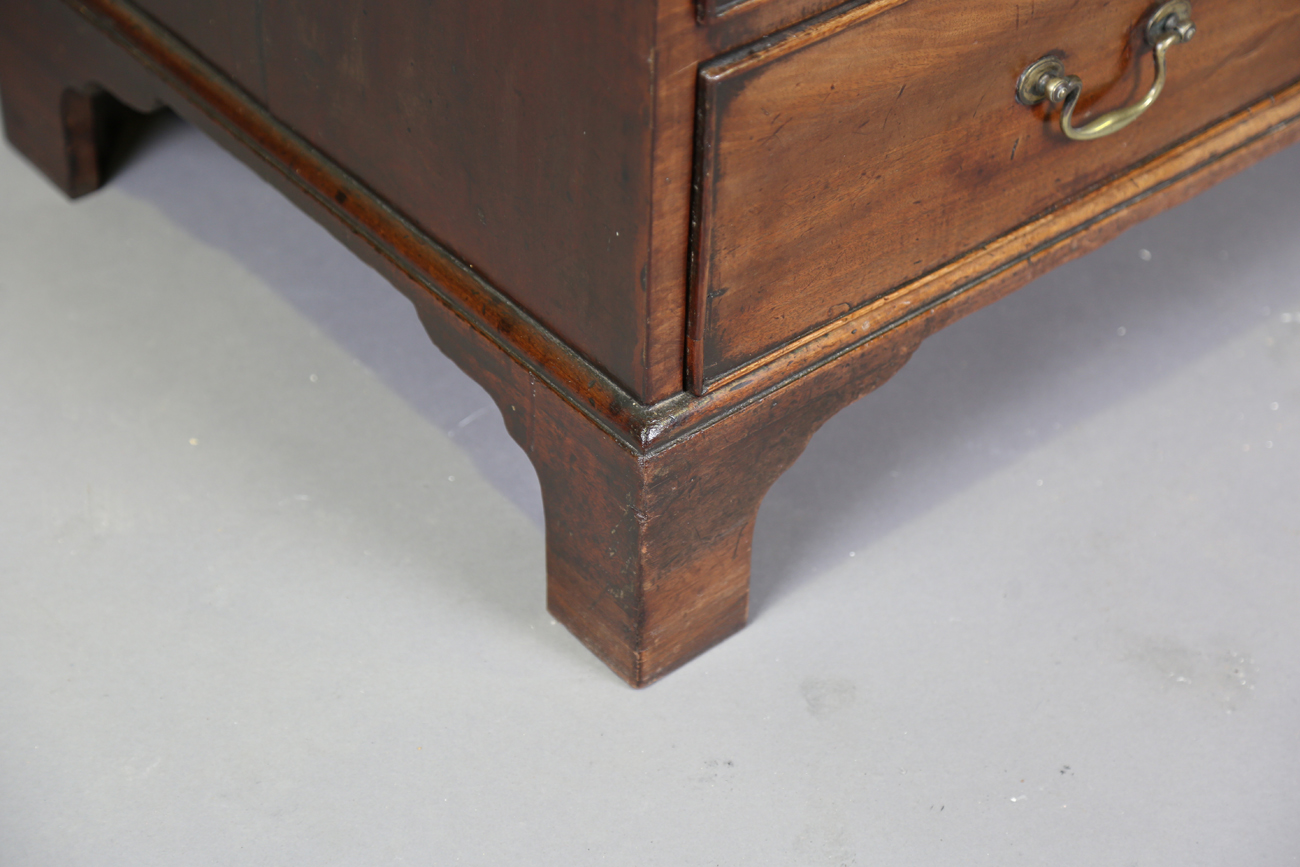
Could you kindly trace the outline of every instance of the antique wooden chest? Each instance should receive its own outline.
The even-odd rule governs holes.
[[[744,625],[752,532],[761,497],[827,417],[892,376],[928,334],[1300,137],[1300,4],[1293,0],[962,0],[272,0],[0,0],[0,83],[8,139],[72,197],[99,187],[124,117],[168,106],[198,125],[316,218],[410,297],[433,340],[491,393],[540,476],[546,511],[549,609],[620,675],[637,686],[654,680]]]

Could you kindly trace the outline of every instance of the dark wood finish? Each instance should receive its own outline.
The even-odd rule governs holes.
[[[80,197],[100,187],[106,175],[119,134],[131,111],[119,100],[126,100],[141,112],[159,107],[147,77],[134,65],[120,58],[116,64],[89,64],[79,53],[78,28],[89,33],[89,25],[70,16],[51,15],[42,7],[23,0],[8,0],[0,9],[0,85],[3,89],[3,115],[5,131],[11,143],[69,197]],[[113,79],[115,96],[106,92],[99,83],[107,76]]]
[[[650,401],[681,390],[681,353],[655,367],[647,335],[651,145],[654,9],[636,0],[490,0],[338,4],[299,0],[271,3],[222,0],[143,0],[139,5],[262,104],[287,127],[354,173],[359,180],[641,400]]]
[[[525,447],[541,479],[547,520],[548,605],[556,616],[630,684],[647,684],[740,627],[745,619],[752,525],[763,494],[827,417],[892,376],[928,334],[1156,212],[1300,137],[1300,85],[1280,90],[1142,163],[1127,169],[959,258],[783,345],[781,352],[743,364],[700,397],[679,390],[649,404],[410,219],[361,177],[366,167],[343,164],[266,105],[245,71],[229,71],[249,57],[229,34],[242,25],[236,15],[204,37],[214,41],[199,52],[123,0],[0,0],[0,84],[9,139],[69,194],[83,194],[101,181],[120,112],[112,96],[141,111],[165,103],[195,123],[281,190],[411,298],[433,340],[494,396],[513,436]],[[714,46],[757,35],[767,3],[706,28],[696,25],[692,0],[664,0],[659,9],[653,162],[658,169],[689,167],[694,83],[699,60]],[[652,235],[653,269],[610,293],[643,292],[667,305],[640,324],[656,358],[684,357],[683,331],[664,326],[664,310],[684,311],[690,171],[657,187],[638,225]],[[684,63],[665,73],[663,57]],[[267,75],[269,94],[280,73]]]
[[[778,476],[798,457],[814,431],[837,410],[884,381],[908,359],[916,343],[902,331],[851,368],[823,369],[818,387],[792,394],[768,395],[706,427],[646,451],[630,448],[590,421],[578,421],[562,395],[498,353],[484,353],[481,337],[433,303],[416,299],[422,320],[433,339],[496,397],[509,431],[530,456],[541,482],[546,518],[548,609],[619,675],[636,687],[652,682],[742,627],[746,620],[753,526],[762,497]]]
[[[990,0],[955,4],[948,0],[881,0],[838,15],[818,19],[711,63],[701,69],[701,193],[694,315],[693,385],[700,391],[737,368],[1002,234],[1186,136],[1300,78],[1300,7],[1292,0],[1197,0],[1193,8],[1200,35],[1169,52],[1169,81],[1160,99],[1137,123],[1105,139],[1084,143],[1066,140],[1045,103],[1031,110],[1015,102],[1014,87],[1021,70],[1049,51],[1065,57],[1068,71],[1085,81],[1084,113],[1096,114],[1133,102],[1151,85],[1155,68],[1144,40],[1149,0],[1083,6],[1074,0],[1041,0],[1030,7]]]
[[[266,106],[268,89],[267,78],[267,59],[268,34],[264,25],[265,10],[269,4],[263,2],[219,2],[161,0],[138,0],[137,5],[142,11],[164,21],[171,31],[186,42],[196,53],[221,70],[234,83],[261,104]]]
[[[5,92],[4,115],[5,126],[14,145],[27,154],[42,172],[69,197],[76,198],[93,191],[101,185],[107,167],[109,98],[106,94],[69,87],[67,82],[30,75],[22,83],[23,87],[11,87]],[[15,76],[0,66],[0,72],[12,81]],[[7,62],[15,62],[17,55],[6,52]]]

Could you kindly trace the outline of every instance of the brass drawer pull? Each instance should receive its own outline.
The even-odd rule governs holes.
[[[1154,50],[1157,77],[1147,94],[1137,103],[1105,114],[1085,126],[1076,128],[1072,124],[1073,113],[1082,91],[1082,82],[1079,77],[1065,74],[1063,60],[1050,54],[1030,65],[1021,75],[1017,84],[1017,98],[1022,104],[1032,106],[1046,99],[1054,104],[1064,102],[1060,122],[1062,131],[1067,138],[1079,141],[1093,140],[1121,130],[1142,115],[1159,98],[1166,80],[1166,52],[1172,46],[1189,41],[1197,30],[1191,19],[1190,0],[1174,0],[1159,6],[1149,19],[1146,28],[1146,40]]]

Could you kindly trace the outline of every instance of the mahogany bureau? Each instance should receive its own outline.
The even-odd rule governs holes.
[[[824,420],[895,373],[928,334],[1300,137],[1300,1],[1272,0],[732,0],[0,0],[0,84],[8,139],[71,197],[99,187],[124,119],[168,105],[240,157],[410,296],[433,341],[491,393],[540,476],[546,515],[549,610],[632,685],[649,683],[744,625],[752,532],[761,497]]]

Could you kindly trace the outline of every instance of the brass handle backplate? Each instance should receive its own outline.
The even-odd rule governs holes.
[[[1083,89],[1080,77],[1066,74],[1063,61],[1056,56],[1048,55],[1033,63],[1022,73],[1017,83],[1017,99],[1023,104],[1033,106],[1046,99],[1054,104],[1063,103],[1060,120],[1061,130],[1067,138],[1079,141],[1093,140],[1121,130],[1142,115],[1156,100],[1164,88],[1167,70],[1166,53],[1170,47],[1189,41],[1195,34],[1196,28],[1191,19],[1191,6],[1189,0],[1174,0],[1158,7],[1149,18],[1146,27],[1146,41],[1153,48],[1156,67],[1156,78],[1151,88],[1141,100],[1134,104],[1105,114],[1082,127],[1075,127],[1072,122],[1074,111]]]

